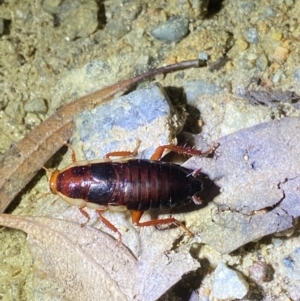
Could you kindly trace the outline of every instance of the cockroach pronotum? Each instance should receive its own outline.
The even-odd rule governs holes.
[[[131,210],[132,220],[133,224],[140,226],[146,226],[166,224],[176,224],[182,226],[187,232],[191,233],[182,223],[172,217],[164,219],[156,219],[144,222],[140,222],[141,217],[144,212],[154,209],[164,209],[181,206],[193,202],[200,205],[202,202],[198,195],[203,189],[203,182],[197,177],[200,173],[200,170],[194,171],[183,167],[177,164],[164,162],[160,161],[163,153],[166,149],[180,153],[191,155],[205,156],[209,154],[213,151],[213,147],[204,153],[199,150],[192,148],[170,145],[159,146],[149,160],[137,159],[129,159],[129,156],[136,156],[139,144],[134,152],[124,151],[113,152],[109,153],[101,160],[74,162],[63,169],[54,171],[51,176],[49,181],[51,192],[59,196],[70,205],[79,207],[84,215],[89,218],[86,212],[82,210],[85,207],[96,210],[101,221],[113,231],[118,233],[121,240],[121,235],[115,226],[102,216],[103,211],[117,206],[121,206],[126,210]],[[125,158],[117,160],[109,159],[114,156],[121,156]],[[73,161],[77,160],[73,151]]]

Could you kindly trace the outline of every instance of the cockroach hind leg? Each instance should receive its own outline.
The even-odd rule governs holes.
[[[133,224],[140,227],[151,226],[159,226],[165,224],[173,224],[177,226],[181,226],[188,234],[189,236],[193,236],[194,235],[183,223],[172,217],[164,219],[158,219],[150,220],[145,222],[141,222],[139,221],[143,213],[142,211],[132,211],[132,220]]]

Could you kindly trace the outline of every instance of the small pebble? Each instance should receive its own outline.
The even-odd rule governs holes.
[[[61,4],[62,0],[46,0],[43,2],[48,4],[46,5],[49,5],[53,7],[57,7]]]
[[[34,113],[27,113],[25,118],[24,121],[27,127],[29,127],[33,128],[37,126],[41,121],[38,116]]]
[[[209,57],[208,53],[206,52],[200,52],[198,56],[199,61],[200,60],[207,61]]]
[[[248,28],[248,30],[246,32],[246,38],[249,43],[254,44],[258,44],[259,41],[257,32],[256,28],[250,27],[252,28]]]
[[[294,80],[298,83],[300,83],[300,66],[297,66],[294,70],[293,74]]]
[[[264,16],[268,18],[273,18],[277,17],[278,13],[277,10],[271,7],[267,7],[269,8],[266,8],[264,12]]]
[[[124,20],[116,20],[112,19],[114,20],[109,20],[106,26],[107,32],[112,36],[118,39],[122,37],[130,31],[130,27],[125,25]]]
[[[273,32],[272,35],[272,39],[275,41],[280,41],[282,38],[282,33],[278,32]]]
[[[272,81],[275,85],[276,84],[278,83],[283,72],[283,71],[279,69],[279,70],[276,71],[272,79]]]
[[[257,27],[259,31],[260,32],[264,34],[266,34],[268,31],[268,26],[265,22],[261,21],[260,20],[257,24]]]
[[[248,48],[248,44],[245,40],[237,38],[239,39],[236,40],[236,44],[240,50],[246,50]]]
[[[36,97],[38,98],[34,98],[30,99],[25,103],[24,108],[25,112],[35,113],[39,113],[44,114],[47,112],[47,106],[45,100],[42,98]]]
[[[290,7],[293,6],[294,6],[295,2],[294,4],[294,0],[285,0],[285,4]]]
[[[257,58],[257,54],[253,53],[249,53],[247,57],[248,60],[252,62],[255,62]]]
[[[2,35],[4,31],[4,21],[1,17],[0,19],[0,35]]]
[[[253,63],[250,61],[245,57],[241,57],[238,61],[238,65],[240,69],[247,70],[251,70],[253,67]]]
[[[272,244],[273,244],[275,248],[278,247],[280,247],[283,243],[283,241],[282,240],[277,238],[273,238],[272,240]]]
[[[191,104],[201,95],[205,94],[209,95],[213,95],[217,93],[223,89],[215,83],[211,81],[207,80],[195,80],[193,81],[189,81],[185,84],[184,89],[187,99],[187,103]]]
[[[285,47],[277,46],[275,50],[273,56],[275,61],[277,61],[279,63],[283,63],[287,58],[289,52],[288,49],[284,48]]]
[[[209,0],[192,0],[194,1],[190,1],[191,5],[193,9],[193,10],[197,11],[199,16],[205,16],[208,10]]]
[[[256,65],[257,67],[260,71],[264,71],[267,68],[268,64],[268,60],[265,54],[260,54],[256,61]]]
[[[63,0],[45,0],[42,5],[42,8],[47,12],[51,14],[59,14],[60,10],[60,8],[59,7],[62,1]]]
[[[96,30],[98,26],[98,12],[99,8],[98,4],[94,1],[88,1],[84,3],[80,3],[78,0],[76,1],[66,1],[62,2],[59,16],[62,23],[62,29],[65,35],[67,40],[73,40],[77,38],[85,38],[92,34]]]
[[[244,297],[247,293],[249,289],[249,285],[248,284],[243,277],[242,274],[227,267],[225,263],[220,263],[217,267],[214,273],[215,274],[212,291],[215,298],[222,300],[227,300],[240,299]]]
[[[150,32],[151,34],[154,38],[167,43],[177,42],[184,38],[188,34],[189,30],[188,28],[189,24],[188,19],[184,18],[180,16],[172,16],[165,22],[159,25]]]
[[[255,9],[256,5],[255,3],[251,2],[242,2],[240,5],[240,9],[244,12],[242,13],[248,14]]]
[[[193,290],[188,301],[199,301],[199,297],[197,293],[194,291]]]
[[[300,279],[300,247],[296,249],[291,253],[282,258],[281,265],[281,270],[284,275],[293,280],[295,280],[299,281]]]
[[[273,275],[274,271],[272,267],[267,264],[266,262],[262,261],[256,261],[249,269],[249,276],[258,283],[260,283],[270,281],[273,279]]]

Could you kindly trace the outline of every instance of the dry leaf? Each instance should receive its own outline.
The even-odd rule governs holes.
[[[195,212],[198,222],[194,227],[195,231],[201,236],[203,242],[209,244],[222,253],[230,252],[249,242],[269,234],[285,230],[293,226],[294,219],[300,215],[300,168],[299,164],[300,144],[300,118],[286,118],[281,120],[261,124],[218,139],[219,146],[215,153],[214,159],[193,157],[183,165],[189,168],[202,168],[202,172],[206,173],[220,188],[220,193],[209,206],[199,211]]]
[[[57,280],[58,291],[65,291],[65,297],[58,300],[129,300],[154,301],[172,286],[181,279],[182,275],[199,267],[199,263],[191,257],[185,248],[180,252],[165,253],[166,246],[171,247],[175,237],[181,229],[172,229],[172,236],[165,231],[160,231],[151,227],[142,231],[141,237],[142,245],[138,262],[125,246],[117,244],[116,240],[101,231],[88,227],[82,227],[78,224],[52,218],[15,216],[3,214],[0,217],[0,224],[4,226],[19,229],[27,233],[35,261],[38,265],[38,271],[46,279],[54,277],[53,284]],[[49,292],[45,293],[45,288],[53,289],[48,282],[41,284],[37,283],[35,289],[35,297],[39,300],[42,294],[44,300],[51,300],[55,293]],[[158,237],[164,243],[158,243]],[[42,270],[40,264],[44,265]]]
[[[137,266],[137,262],[133,255],[122,245],[117,245],[116,241],[108,235],[95,229],[88,227],[82,227],[78,224],[61,220],[53,219],[42,217],[26,217],[1,214],[0,219],[1,225],[19,229],[27,233],[31,240],[33,254],[41,249],[43,251],[37,253],[44,256],[43,261],[47,264],[46,269],[53,271],[67,293],[67,297],[73,300],[99,300],[99,296],[103,300],[132,300],[132,289],[135,282],[135,271]]]

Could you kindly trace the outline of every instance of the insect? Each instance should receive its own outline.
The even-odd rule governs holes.
[[[159,146],[149,160],[135,159],[128,159],[129,156],[136,156],[139,145],[133,152],[125,151],[112,152],[107,154],[104,160],[100,160],[77,162],[73,151],[73,163],[61,170],[57,170],[52,173],[49,183],[52,193],[57,195],[71,205],[79,207],[83,213],[88,217],[87,213],[81,209],[85,207],[96,210],[101,221],[112,230],[121,234],[114,225],[101,215],[107,208],[112,209],[120,207],[131,211],[132,223],[140,227],[145,226],[168,224],[176,224],[181,226],[191,234],[191,232],[180,222],[172,217],[164,219],[156,219],[144,222],[139,221],[145,211],[156,209],[163,209],[181,206],[193,201],[196,204],[202,204],[201,200],[197,194],[203,190],[203,182],[197,177],[200,173],[200,170],[193,171],[176,164],[159,161],[166,149],[180,153],[190,155],[205,156],[213,152],[213,147],[204,153],[199,150],[192,148],[170,145]],[[124,158],[117,160],[111,160],[112,156],[121,156]]]
[[[110,101],[116,96],[124,93],[132,88],[141,81],[152,77],[158,74],[166,74],[178,70],[206,65],[206,61],[190,60],[152,70],[129,79],[118,82],[115,84],[94,92],[66,105],[54,113],[4,154],[0,161],[0,214],[4,211],[14,198],[20,191],[33,177],[44,163],[58,151],[63,145],[62,141],[68,140],[71,136],[75,126],[73,120],[74,116],[80,113],[84,110],[90,109]],[[40,164],[31,164],[32,159]],[[56,138],[61,136],[61,140]],[[13,187],[19,187],[15,190]]]

